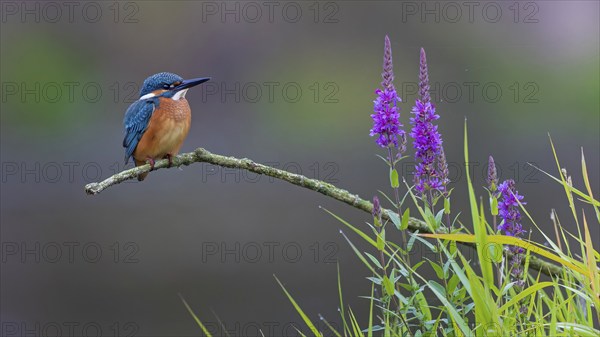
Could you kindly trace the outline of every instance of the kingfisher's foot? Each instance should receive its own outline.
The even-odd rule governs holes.
[[[172,157],[174,157],[170,154],[166,154],[166,156],[165,156],[168,160],[168,168],[172,167],[173,162],[172,161]]]
[[[150,164],[151,168],[151,170],[154,170],[155,164],[155,160],[153,158],[149,157],[147,157],[146,162],[148,164]]]

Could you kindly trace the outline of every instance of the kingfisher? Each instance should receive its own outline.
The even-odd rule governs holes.
[[[180,76],[172,73],[162,72],[148,77],[143,83],[139,99],[130,105],[125,114],[124,121],[125,134],[123,144],[125,151],[125,165],[132,156],[136,166],[150,164],[152,170],[156,160],[167,158],[172,166],[172,157],[177,155],[189,131],[191,123],[191,110],[185,95],[190,88],[210,80],[209,76],[185,80]],[[148,173],[144,173],[138,176],[139,181],[144,180]]]

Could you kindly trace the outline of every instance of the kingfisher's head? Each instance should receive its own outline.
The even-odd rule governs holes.
[[[192,87],[210,80],[208,77],[185,80],[178,75],[166,72],[162,72],[151,76],[146,79],[143,84],[140,93],[140,99],[144,99],[159,96],[171,98],[177,100],[185,96],[188,89]]]

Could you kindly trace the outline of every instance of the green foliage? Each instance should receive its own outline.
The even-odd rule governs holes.
[[[197,316],[194,312],[189,305],[181,295],[179,295],[181,300],[189,313],[193,318],[196,323],[207,337],[212,337],[212,336],[206,327],[203,323]]]
[[[390,172],[390,177],[391,187],[394,188],[398,188],[399,186],[399,178],[398,173],[396,169],[392,169]]]
[[[581,158],[581,167],[585,189],[579,189],[573,186],[571,177],[561,167],[553,144],[551,144],[559,173],[557,177],[544,173],[563,187],[578,233],[571,233],[562,228],[558,215],[553,209],[550,217],[554,224],[556,241],[552,239],[537,224],[523,205],[519,204],[520,210],[545,239],[546,245],[515,237],[498,235],[495,230],[498,200],[490,192],[490,208],[486,210],[467,173],[470,210],[467,223],[460,222],[459,215],[450,223],[449,204],[445,195],[442,209],[436,210],[437,200],[426,201],[415,195],[405,181],[407,193],[403,199],[399,198],[398,188],[394,189],[395,201],[385,196],[395,210],[381,209],[387,215],[382,222],[364,227],[354,225],[328,210],[324,210],[349,230],[350,235],[340,232],[366,270],[366,277],[371,283],[368,299],[369,311],[368,317],[357,317],[351,307],[344,303],[340,270],[338,265],[338,286],[340,331],[336,330],[325,317],[318,317],[327,329],[336,336],[487,336],[599,336],[600,310],[600,255],[590,234],[590,224],[600,226],[600,203],[593,196],[583,152]],[[279,280],[275,279],[308,328],[307,333],[297,330],[300,335],[324,336],[309,314],[305,312]],[[408,195],[413,202],[411,206],[435,234],[407,233],[411,211],[404,202]],[[516,280],[511,277],[510,253],[506,250],[507,246],[523,247],[523,279]],[[534,258],[549,260],[562,266],[560,273],[548,277],[536,274],[529,267]],[[476,245],[477,261],[470,261],[464,251],[457,248],[458,242]],[[410,253],[418,244],[433,257],[410,261]],[[182,297],[183,304],[205,335],[210,337],[210,333]],[[356,243],[356,239],[368,244],[368,251],[361,251]],[[395,231],[402,233],[402,243],[391,239]],[[466,128],[465,124],[465,162],[469,161]],[[486,215],[494,218],[494,226],[487,222]],[[583,210],[587,207],[593,210],[591,217]]]
[[[477,196],[467,171],[471,224],[465,227],[459,220],[449,224],[449,202],[444,200],[443,208],[435,213],[435,200],[431,206],[413,194],[407,185],[407,189],[417,211],[430,228],[440,234],[409,234],[409,240],[400,244],[386,238],[386,231],[396,230],[405,233],[410,212],[407,206],[402,214],[403,201],[397,204],[388,199],[397,208],[398,212],[387,211],[393,227],[388,228],[385,221],[380,227],[370,226],[365,230],[351,224],[327,210],[326,211],[370,246],[374,252],[360,251],[348,236],[342,234],[358,258],[371,273],[368,279],[372,282],[369,299],[369,316],[359,321],[350,307],[344,307],[339,269],[338,282],[342,331],[332,330],[336,336],[372,336],[374,332],[389,336],[598,336],[600,317],[600,254],[593,246],[588,223],[589,219],[582,209],[579,217],[576,206],[577,199],[593,209],[595,225],[600,225],[599,204],[592,194],[583,152],[581,164],[586,193],[572,186],[571,179],[562,170],[552,144],[560,177],[548,176],[563,186],[578,230],[578,235],[567,232],[561,227],[556,214],[552,212],[559,241],[555,242],[542,231],[549,247],[528,240],[496,234],[495,229],[486,221],[486,212],[482,202],[477,203]],[[524,248],[524,284],[518,285],[511,278],[510,255],[502,248],[510,245]],[[528,267],[534,256],[551,260],[563,266],[562,273],[543,280],[540,272],[534,275]],[[422,259],[412,265],[408,253],[418,244],[430,252],[439,259]],[[456,242],[475,243],[478,261],[469,261],[462,250],[457,249]],[[490,194],[490,208],[487,212],[493,217],[497,215],[498,200]],[[469,162],[467,133],[465,124],[465,163]],[[540,229],[521,203],[521,209],[535,227]],[[579,244],[577,253],[569,246],[570,239]],[[285,290],[290,300],[305,320],[305,315]],[[376,287],[381,289],[378,298],[374,297]],[[361,328],[360,321],[369,322]],[[391,170],[392,187],[395,180]],[[425,273],[436,278],[425,278]],[[322,333],[313,331],[314,336]]]

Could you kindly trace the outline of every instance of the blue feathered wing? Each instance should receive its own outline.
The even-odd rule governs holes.
[[[125,149],[125,164],[127,164],[129,159],[133,154],[140,140],[147,128],[151,117],[158,103],[156,98],[150,98],[152,99],[139,100],[130,105],[125,114],[124,120],[125,134],[123,142],[123,146]]]

